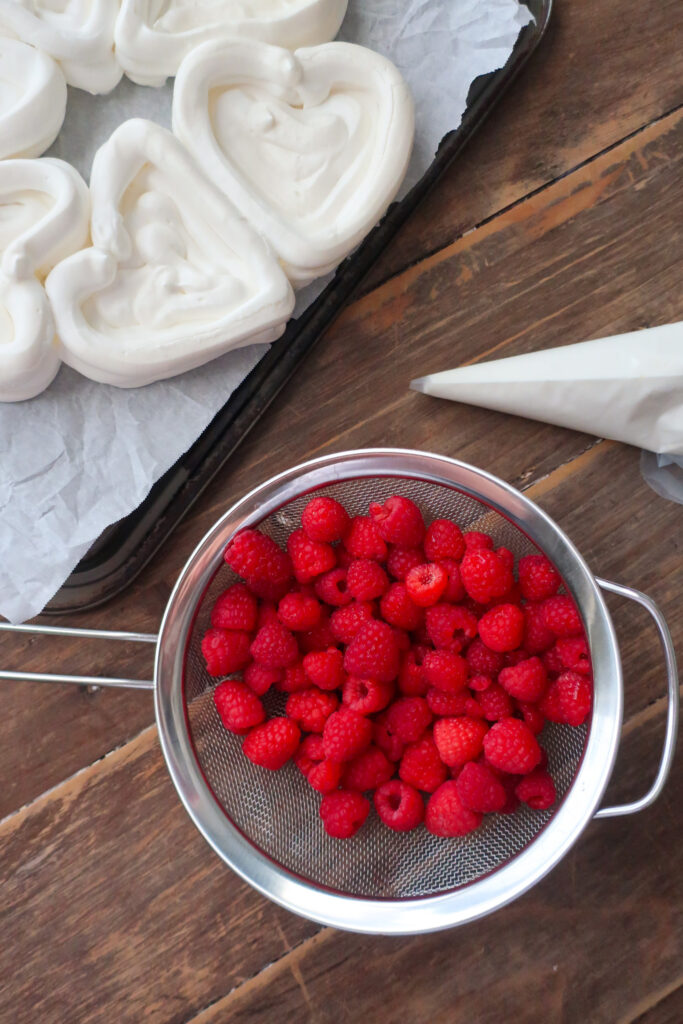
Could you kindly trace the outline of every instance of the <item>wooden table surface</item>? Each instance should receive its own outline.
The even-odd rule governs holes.
[[[166,547],[128,591],[99,610],[73,617],[76,625],[155,631],[177,574],[197,540],[231,502],[275,472],[319,453],[372,445],[408,446],[460,457],[503,477],[539,503],[568,532],[596,574],[643,588],[660,602],[682,655],[681,507],[658,498],[640,479],[638,451],[618,443],[421,396],[406,387],[411,377],[461,364],[683,319],[683,3],[679,0],[558,0],[547,38],[509,95],[377,266],[373,275]],[[683,1019],[683,890],[680,849],[683,791],[679,762],[658,804],[638,816],[594,822],[559,866],[531,892],[494,916],[450,932],[413,938],[360,937],[317,926],[279,909],[238,880],[209,849],[182,810],[160,756],[150,694],[6,683],[0,687],[0,937],[0,1021],[14,1024],[102,1022],[371,1022],[680,1024]],[[640,796],[656,770],[665,712],[663,662],[653,628],[637,608],[610,599],[626,668],[625,731],[609,799]],[[151,650],[14,638],[0,651],[6,668],[150,676]]]

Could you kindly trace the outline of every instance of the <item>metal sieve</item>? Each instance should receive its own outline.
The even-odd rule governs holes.
[[[580,555],[558,526],[528,498],[493,476],[461,462],[432,454],[396,449],[356,450],[316,459],[272,478],[237,502],[204,537],[187,562],[170,597],[158,635],[0,624],[0,629],[156,643],[155,682],[1,672],[7,678],[153,688],[160,741],[168,769],[182,802],[200,832],[222,859],[257,890],[288,909],[320,923],[363,933],[406,934],[442,929],[478,918],[513,900],[541,879],[567,852],[592,818],[634,813],[651,804],[661,792],[673,761],[678,719],[678,683],[674,651],[666,622],[652,599],[633,589],[594,578]],[[559,795],[556,806],[544,812],[521,809],[513,815],[488,815],[479,831],[455,840],[433,836],[422,827],[407,834],[392,833],[372,812],[365,826],[352,840],[338,841],[326,836],[318,815],[319,798],[292,764],[275,774],[255,766],[241,754],[241,740],[224,730],[211,699],[216,680],[206,673],[200,647],[215,597],[236,578],[221,557],[226,545],[239,529],[256,526],[281,544],[300,523],[301,511],[313,492],[339,498],[351,514],[367,513],[368,501],[400,492],[416,501],[426,519],[452,517],[465,529],[482,529],[517,556],[542,551],[556,566],[583,619],[594,668],[594,704],[590,721],[580,729],[548,724],[542,737]],[[602,594],[604,589],[636,601],[652,614],[664,649],[669,699],[665,739],[658,774],[648,794],[633,803],[597,810],[614,765],[622,722],[622,671],[616,635]],[[282,713],[284,697],[270,694],[265,701],[269,714]]]

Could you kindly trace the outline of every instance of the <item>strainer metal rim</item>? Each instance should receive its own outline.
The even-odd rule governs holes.
[[[221,859],[254,888],[286,909],[324,925],[357,932],[387,934],[415,934],[444,929],[479,918],[508,903],[532,887],[554,867],[576,841],[598,808],[612,772],[621,730],[623,710],[622,670],[614,627],[597,582],[577,549],[556,523],[526,496],[495,476],[459,460],[407,449],[380,448],[342,452],[305,462],[266,481],[231,507],[206,534],[189,558],[173,590],[161,624],[155,662],[155,704],[160,743],[175,788],[194,824]],[[196,758],[183,697],[185,651],[198,602],[222,562],[224,547],[235,532],[256,523],[299,494],[334,482],[365,476],[413,477],[462,491],[490,506],[524,532],[554,563],[578,602],[591,650],[596,684],[590,731],[576,778],[555,814],[528,846],[500,868],[460,889],[419,898],[373,899],[332,892],[300,878],[262,852],[228,819],[215,797]]]

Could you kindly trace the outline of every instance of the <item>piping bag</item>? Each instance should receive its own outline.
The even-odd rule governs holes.
[[[410,387],[423,393],[546,422],[645,448],[640,464],[645,480],[661,495],[683,504],[683,321],[626,334],[470,365],[425,376],[411,381]]]

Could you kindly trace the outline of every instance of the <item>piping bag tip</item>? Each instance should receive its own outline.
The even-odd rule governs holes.
[[[428,378],[426,377],[419,377],[421,378],[416,378],[410,381],[409,386],[410,389],[423,393],[426,393],[425,383]]]

